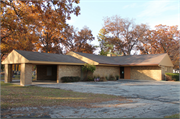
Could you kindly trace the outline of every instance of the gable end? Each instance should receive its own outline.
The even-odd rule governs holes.
[[[30,61],[28,60],[16,51],[14,50],[4,59],[6,60],[2,61],[2,64],[14,64],[27,63]]]

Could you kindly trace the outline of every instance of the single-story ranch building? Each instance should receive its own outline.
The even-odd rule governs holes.
[[[13,50],[6,58],[6,59],[1,63],[5,65],[5,83],[12,82],[12,64],[21,64],[20,85],[24,86],[32,84],[32,66],[36,64],[36,80],[54,80],[58,83],[62,82],[61,81],[61,77],[66,76],[78,76],[82,78],[82,66],[87,63],[89,64],[96,65],[96,69],[93,74],[93,76],[107,77],[111,75],[115,76],[119,75],[121,79],[128,79],[151,80],[155,80],[159,81],[164,80],[164,74],[168,72],[169,73],[173,73],[173,65],[169,57],[166,53],[162,54],[137,55],[121,56],[104,56],[84,53],[76,52],[70,52],[65,55],[59,54],[43,53],[17,50]]]

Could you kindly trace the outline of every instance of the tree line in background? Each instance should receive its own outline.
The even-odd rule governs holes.
[[[117,16],[108,17],[104,19],[104,25],[102,29],[101,28],[97,37],[99,42],[99,46],[93,46],[90,42],[95,40],[91,30],[86,26],[79,30],[73,26],[66,23],[66,21],[71,19],[71,15],[73,14],[77,16],[80,15],[80,7],[78,6],[79,0],[64,0],[60,1],[52,0],[41,1],[41,0],[33,1],[8,0],[1,0],[1,60],[3,57],[14,49],[32,51],[38,51],[42,52],[51,53],[64,54],[70,51],[73,51],[87,53],[93,53],[96,49],[98,47],[100,48],[100,55],[106,55],[109,53],[117,55],[136,55],[139,51],[141,55],[142,54],[149,54],[168,53],[176,69],[179,65],[179,46],[180,32],[177,26],[156,25],[155,30],[151,30],[146,24],[135,25],[134,20],[125,19]]]
[[[149,26],[145,24],[136,25],[133,20],[125,19],[118,16],[114,16],[112,17],[108,17],[104,19],[104,24],[103,28],[99,31],[98,38],[98,40],[100,44],[100,55],[106,55],[110,53],[111,54],[122,56],[131,55],[137,55],[138,53],[143,54],[152,54],[167,53],[170,57],[174,65],[174,68],[177,69],[179,68],[179,56],[180,30],[178,30],[178,26],[169,26],[160,24],[155,26],[155,30],[150,30]]]

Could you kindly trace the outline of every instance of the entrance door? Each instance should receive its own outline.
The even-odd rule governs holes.
[[[131,79],[130,73],[131,67],[125,67],[124,70],[124,79]]]
[[[124,67],[120,67],[120,79],[124,79]]]

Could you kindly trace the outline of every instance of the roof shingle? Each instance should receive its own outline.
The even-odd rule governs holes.
[[[100,63],[101,64],[106,64],[121,65],[158,65],[164,57],[165,57],[166,53],[162,54],[157,54],[141,55],[137,55],[121,56],[114,56],[110,57],[98,55],[88,54],[87,53],[75,52],[76,53],[83,56]]]
[[[28,51],[14,50],[17,52],[27,59],[27,60],[34,61],[40,61],[55,62],[60,62],[75,63],[86,63],[78,59],[68,55],[56,54],[48,53],[44,53],[34,52]]]

